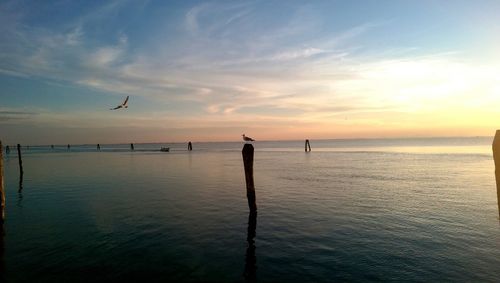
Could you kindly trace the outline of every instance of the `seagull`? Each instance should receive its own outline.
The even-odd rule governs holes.
[[[129,98],[129,97],[128,95],[122,104],[117,106],[114,108],[110,108],[110,110],[116,110],[122,108],[128,108],[128,105],[127,105]]]
[[[249,137],[245,136],[245,134],[242,134],[243,140],[246,142],[256,141],[255,140]]]

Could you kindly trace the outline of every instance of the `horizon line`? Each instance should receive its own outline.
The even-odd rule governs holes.
[[[368,138],[364,137],[358,138],[336,138],[308,139],[289,139],[279,140],[281,139],[273,140],[257,140],[254,142],[288,142],[303,141],[307,140],[312,141],[327,141],[340,140],[338,141],[347,140],[400,140],[423,139],[456,139],[460,138],[464,139],[481,138],[494,138],[494,135],[490,136],[439,136],[417,137],[384,137]],[[36,147],[45,146],[65,146],[69,145],[74,146],[103,145],[119,145],[140,144],[181,144],[190,142],[193,143],[231,143],[244,142],[239,140],[229,141],[196,141],[188,140],[184,142],[170,142],[166,141],[144,142],[131,142],[109,143],[83,143],[81,144],[77,143],[71,144],[71,143],[37,144],[19,144],[25,146],[38,146]],[[3,146],[17,146],[17,142],[13,144],[3,144]]]

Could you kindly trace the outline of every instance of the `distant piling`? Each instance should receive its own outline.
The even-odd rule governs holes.
[[[189,140],[188,145],[188,151],[192,151],[193,149],[192,144]]]
[[[51,145],[51,149],[54,149],[54,145]]]
[[[132,142],[130,145],[130,148],[133,152],[134,148],[134,144]]]
[[[256,201],[256,197],[254,184],[253,171],[254,149],[253,144],[245,144],[242,150],[243,161],[244,165],[246,185],[247,192],[247,196],[249,208],[252,213],[257,211]]]
[[[68,150],[70,150],[70,144],[68,144],[67,147]]]
[[[0,221],[0,225],[3,224],[5,217],[5,203],[6,205],[4,186],[4,179],[3,160],[3,148],[1,140],[0,142],[0,210],[1,216]],[[4,231],[0,231],[1,234]]]
[[[10,148],[7,144],[6,148],[5,152],[6,150],[6,154],[9,154],[10,152]]]
[[[495,164],[495,172],[497,191],[497,200],[499,216],[500,218],[500,130],[497,130],[496,133],[492,146],[494,162]]]
[[[100,148],[100,144],[97,144],[97,150],[98,150],[102,149]]]
[[[308,139],[306,139],[305,142],[305,152],[310,152],[311,150],[311,148],[310,143]]]

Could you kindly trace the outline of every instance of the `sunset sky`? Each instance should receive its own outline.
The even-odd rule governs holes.
[[[0,1],[0,139],[7,143],[37,144],[213,141],[240,140],[242,132],[259,140],[298,139],[493,135],[500,124],[500,1],[374,1]],[[128,109],[116,111],[108,110],[121,102],[128,94],[130,98]]]

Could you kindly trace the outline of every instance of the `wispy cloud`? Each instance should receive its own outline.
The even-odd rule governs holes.
[[[26,111],[14,109],[7,109],[9,110],[0,109],[0,124],[6,124],[16,122],[25,122],[23,121],[34,119],[35,117],[39,115],[39,113],[38,112],[30,111]]]
[[[186,13],[185,20],[187,30],[195,35],[198,31],[199,27],[199,19],[200,13],[201,13],[205,10],[210,7],[210,3],[206,3],[199,5],[192,8]]]
[[[124,35],[121,35],[117,44],[113,46],[108,46],[100,47],[96,50],[89,54],[87,62],[88,66],[92,68],[101,68],[109,66],[120,62],[120,59],[124,58],[126,51],[128,38]]]
[[[290,60],[308,58],[315,55],[321,54],[328,53],[328,51],[317,48],[303,48],[305,49],[289,51],[282,52],[277,54],[272,57],[272,60],[281,61],[286,61]]]
[[[8,70],[4,69],[0,69],[0,73],[3,74],[11,76],[20,77],[28,77],[27,75],[16,71]]]

